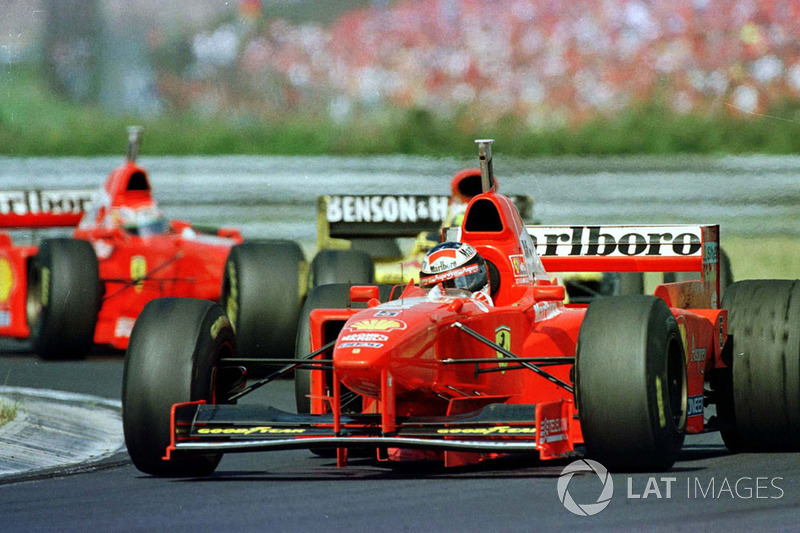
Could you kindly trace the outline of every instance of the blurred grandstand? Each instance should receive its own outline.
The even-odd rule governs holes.
[[[172,112],[200,118],[255,118],[273,122],[299,115],[344,124],[398,110],[423,113],[427,120],[446,119],[467,132],[510,118],[523,129],[534,131],[584,124],[594,118],[617,118],[622,111],[646,104],[664,112],[697,117],[744,117],[766,114],[797,121],[800,111],[800,0],[468,0],[197,0],[0,0],[0,55],[9,68],[13,63],[40,60],[52,88],[69,100],[102,104],[106,111],[154,116]]]
[[[384,107],[427,110],[437,116],[452,118],[482,101],[482,120],[491,122],[508,115],[520,117],[534,128],[580,123],[597,115],[612,115],[636,103],[656,101],[672,111],[687,114],[757,114],[800,98],[800,0],[573,0],[567,3],[544,0],[406,0],[376,2],[341,13],[330,24],[274,18],[273,2],[242,1],[239,15],[185,38],[184,62],[163,61],[156,73],[159,93],[167,105],[211,115],[237,113],[274,116],[300,109],[344,120],[362,112]],[[155,57],[168,58],[175,50],[176,42],[150,34],[150,47]],[[320,5],[297,0],[293,4]]]

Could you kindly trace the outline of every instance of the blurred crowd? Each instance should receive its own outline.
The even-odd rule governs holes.
[[[383,2],[343,14],[330,27],[266,19],[262,12],[255,13],[249,1],[240,18],[194,36],[191,42],[191,65],[184,72],[160,75],[159,88],[166,101],[177,107],[190,106],[203,113],[278,113],[295,110],[325,114],[336,120],[345,120],[354,114],[384,106],[426,109],[439,116],[452,116],[480,104],[481,116],[490,121],[509,114],[524,118],[531,127],[578,123],[598,114],[611,115],[635,103],[657,101],[680,113],[760,114],[788,99],[800,99],[800,0],[571,0],[563,3],[544,0],[403,0]]]

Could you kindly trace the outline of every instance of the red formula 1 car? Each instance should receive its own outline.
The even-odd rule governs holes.
[[[335,449],[339,465],[346,465],[348,449],[372,450],[380,461],[440,458],[447,465],[463,465],[510,453],[531,453],[544,460],[571,455],[579,449],[614,470],[665,470],[675,462],[686,434],[719,429],[731,449],[797,449],[800,444],[800,347],[800,283],[792,281],[743,281],[728,287],[723,308],[719,308],[718,226],[525,226],[508,198],[491,191],[491,153],[489,140],[479,142],[485,192],[471,200],[455,238],[477,250],[489,267],[493,303],[461,289],[423,288],[411,284],[388,291],[368,286],[351,286],[347,306],[316,309],[310,313],[308,355],[259,380],[247,383],[247,370],[255,361],[237,357],[235,335],[221,307],[197,300],[161,299],[149,303],[136,325],[124,364],[123,423],[127,448],[137,469],[157,476],[201,476],[213,472],[223,453],[290,448]],[[545,267],[554,271],[698,271],[703,280],[660,284],[653,295],[611,296],[583,304],[563,304],[565,289],[548,277]],[[312,368],[309,413],[294,414],[255,404],[237,405],[237,399],[297,367]],[[716,404],[717,417],[708,418],[708,404]]]
[[[19,338],[32,338],[34,350],[43,357],[53,359],[83,357],[94,343],[126,349],[135,320],[147,302],[157,297],[176,296],[216,300],[220,299],[224,268],[232,248],[244,241],[238,229],[224,228],[205,233],[183,221],[166,219],[153,199],[147,172],[135,162],[141,129],[131,127],[127,159],[123,165],[113,170],[98,193],[83,191],[22,191],[3,195],[5,211],[0,219],[4,227],[61,226],[77,225],[72,238],[46,239],[37,246],[15,246],[8,234],[0,234],[0,335]],[[236,248],[241,253],[253,252],[271,255],[287,246],[274,243],[248,243]]]

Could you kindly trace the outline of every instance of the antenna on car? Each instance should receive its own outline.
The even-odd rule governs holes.
[[[140,145],[143,128],[142,126],[131,126],[127,128],[128,134],[128,142],[126,159],[130,162],[135,162],[136,158],[137,158]]]
[[[487,192],[493,189],[494,185],[491,144],[495,141],[492,139],[480,139],[475,141],[478,145],[481,175],[482,192]]]

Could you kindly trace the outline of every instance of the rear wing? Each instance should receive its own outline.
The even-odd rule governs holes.
[[[527,225],[526,230],[532,239],[537,252],[547,272],[700,272],[702,281],[696,282],[666,283],[657,287],[656,294],[675,307],[692,308],[719,308],[719,225],[623,225],[549,226]]]
[[[444,195],[325,195],[318,198],[319,243],[325,242],[327,238],[346,239],[381,238],[415,237],[422,232],[439,232],[447,219],[450,211],[451,197]],[[514,203],[524,219],[529,218],[532,212],[533,200],[530,196],[508,196]]]
[[[28,190],[0,191],[0,228],[36,228],[77,226],[86,211],[94,200],[96,190],[46,190],[34,189]]]
[[[532,238],[536,251],[547,270],[557,272],[585,272],[590,271],[639,272],[704,271],[704,265],[717,261],[719,227],[715,225],[614,225],[556,226],[526,225],[527,232]]]

